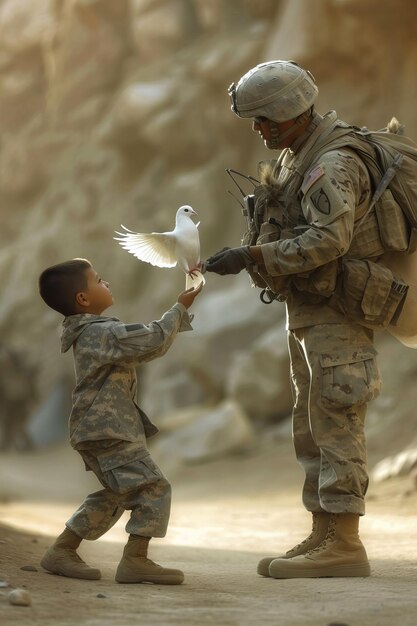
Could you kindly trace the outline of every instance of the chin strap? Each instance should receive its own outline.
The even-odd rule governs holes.
[[[270,119],[270,129],[272,140],[265,142],[269,149],[279,149],[278,147],[281,142],[292,134],[297,131],[299,127],[305,123],[305,121],[309,119],[311,115],[311,109],[309,109],[295,119],[295,123],[283,133],[278,133],[278,123]]]

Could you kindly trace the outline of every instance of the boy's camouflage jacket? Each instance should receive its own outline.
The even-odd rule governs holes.
[[[76,383],[73,393],[73,403],[69,424],[71,445],[76,448],[86,442],[102,440],[121,440],[146,444],[146,438],[159,431],[135,402],[137,382],[135,367],[143,363],[161,356],[169,349],[178,332],[192,330],[187,310],[181,303],[177,303],[160,318],[147,325],[141,324],[124,324],[116,318],[112,318],[90,314],[79,314],[66,317],[63,322],[63,330],[61,338],[61,351],[66,353],[73,346]]]

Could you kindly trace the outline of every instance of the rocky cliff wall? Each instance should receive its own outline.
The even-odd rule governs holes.
[[[170,230],[177,207],[188,202],[199,212],[203,258],[226,244],[238,245],[243,223],[238,205],[226,191],[232,187],[224,171],[229,166],[254,175],[257,160],[271,156],[250,129],[250,123],[236,118],[230,111],[226,87],[256,63],[273,58],[292,58],[312,71],[321,87],[317,108],[322,113],[334,107],[345,120],[372,128],[382,127],[394,113],[405,124],[409,135],[417,139],[416,93],[417,43],[415,32],[417,9],[413,0],[343,0],[256,0],[1,0],[0,5],[0,196],[2,220],[0,258],[0,339],[35,365],[39,397],[44,400],[72,375],[71,359],[58,353],[59,316],[45,308],[37,293],[37,277],[45,266],[76,256],[88,257],[111,284],[117,303],[110,312],[127,321],[156,319],[173,302],[184,283],[180,271],[155,268],[137,261],[111,239],[121,223],[137,231]],[[282,345],[283,315],[282,308],[263,307],[244,279],[236,281],[211,276],[196,308],[195,335],[176,346],[165,363],[154,363],[143,375],[142,389],[147,405],[161,416],[168,407],[239,400],[252,419],[280,419],[289,412],[290,402],[287,383],[272,390],[274,376],[282,380],[288,364],[280,347],[268,352],[270,332],[277,347]],[[392,404],[389,419],[395,419],[396,397],[404,388],[404,373],[389,372]],[[399,358],[415,369],[415,352],[404,348]],[[381,341],[381,359],[390,354],[392,342]],[[259,356],[271,360],[271,368],[258,368]],[[264,388],[262,395],[246,391]],[[410,419],[410,408],[400,419]],[[251,372],[263,374],[252,380]],[[158,385],[152,372],[159,372]]]

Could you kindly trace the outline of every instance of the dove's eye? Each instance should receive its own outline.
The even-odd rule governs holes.
[[[185,212],[189,212],[189,210],[188,209],[184,209]]]

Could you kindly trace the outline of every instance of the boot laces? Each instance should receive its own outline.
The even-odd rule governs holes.
[[[69,558],[74,562],[78,564],[82,563],[80,564],[86,565],[86,564],[83,560],[78,554],[74,548],[59,548],[58,551],[57,557],[63,559]]]
[[[334,540],[336,532],[336,523],[335,516],[332,515],[329,522],[328,530],[326,536],[322,542],[316,547],[308,551],[305,556],[312,554],[316,554],[321,552],[325,550]]]

